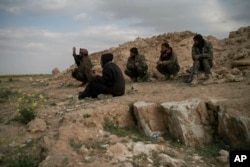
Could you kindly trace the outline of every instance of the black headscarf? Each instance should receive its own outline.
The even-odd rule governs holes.
[[[104,53],[101,57],[101,61],[102,65],[104,65],[109,62],[113,60],[113,54],[111,53],[106,53],[105,55]]]
[[[196,34],[193,38],[194,41],[195,39],[198,43],[196,45],[199,49],[200,53],[202,53],[202,49],[204,45],[204,40],[201,34]]]

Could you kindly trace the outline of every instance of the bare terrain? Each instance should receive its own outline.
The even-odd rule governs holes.
[[[150,81],[146,82],[132,83],[126,76],[126,91],[125,96],[99,99],[88,98],[80,101],[77,98],[78,92],[85,88],[79,87],[80,83],[71,78],[71,72],[75,65],[62,72],[54,68],[53,75],[0,76],[1,101],[0,120],[0,166],[9,166],[19,159],[21,154],[34,157],[36,159],[28,158],[18,161],[31,167],[33,161],[36,166],[44,167],[65,166],[101,167],[118,166],[125,167],[136,166],[188,166],[192,167],[229,166],[229,160],[224,161],[219,159],[219,151],[223,150],[230,151],[230,146],[225,141],[219,140],[205,146],[195,147],[186,146],[166,135],[161,136],[155,139],[145,136],[137,126],[132,116],[124,118],[120,111],[138,101],[157,103],[186,100],[196,98],[207,100],[220,100],[229,114],[243,116],[249,119],[250,97],[250,27],[243,27],[230,33],[228,38],[220,40],[210,36],[204,38],[212,42],[214,49],[215,65],[213,71],[214,84],[192,86],[184,82],[186,71],[192,64],[191,55],[192,38],[194,33],[188,31],[169,33],[144,39],[139,38],[101,52],[90,54],[91,59],[96,66],[98,72],[102,73],[99,64],[100,55],[105,52],[111,52],[115,56],[114,61],[124,70],[130,47],[138,47],[139,51],[146,56],[151,76]],[[176,80],[166,80],[157,72],[155,68],[159,55],[161,42],[169,42],[177,54],[181,69]],[[35,111],[38,121],[34,124],[24,124],[17,117],[20,113],[20,107],[25,105]],[[154,146],[158,149],[152,149],[150,153],[136,153],[136,146],[142,144],[144,149]],[[169,156],[169,162],[163,162],[162,156]],[[104,119],[108,117],[110,120]]]

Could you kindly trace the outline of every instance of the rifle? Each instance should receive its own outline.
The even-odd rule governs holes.
[[[191,67],[187,70],[186,71],[189,75],[187,77],[185,81],[187,83],[191,83],[193,79],[194,73],[193,66]]]

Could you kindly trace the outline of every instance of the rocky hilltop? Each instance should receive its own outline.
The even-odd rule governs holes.
[[[168,33],[148,38],[137,38],[133,41],[130,41],[115,47],[102,51],[90,54],[90,57],[92,61],[97,67],[101,73],[101,68],[99,64],[100,60],[100,56],[104,53],[110,52],[114,54],[114,62],[118,64],[124,72],[127,59],[129,55],[129,49],[133,47],[137,47],[140,53],[145,55],[145,57],[149,66],[149,70],[152,77],[155,74],[159,75],[156,69],[156,63],[159,59],[161,44],[164,42],[168,42],[174,50],[178,57],[179,62],[181,67],[179,74],[180,76],[185,74],[186,69],[192,66],[191,52],[191,48],[193,44],[193,36],[196,34],[190,31],[183,32],[178,32]],[[250,27],[243,27],[235,31],[229,33],[229,37],[224,39],[219,40],[215,37],[211,36],[204,36],[204,39],[208,40],[213,44],[214,52],[214,65],[213,71],[215,79],[220,79],[220,82],[226,82],[221,80],[223,78],[232,71],[233,75],[242,75],[246,69],[249,69],[250,63],[250,41],[249,43],[250,34],[249,36]],[[59,78],[69,80],[71,77],[71,72],[75,65],[72,65],[70,68],[63,72]],[[226,80],[233,80],[236,78],[231,75],[228,75]],[[234,68],[238,68],[236,69],[232,70]],[[241,70],[241,72],[237,70]]]

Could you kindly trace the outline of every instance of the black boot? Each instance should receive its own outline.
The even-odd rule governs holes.
[[[79,92],[78,99],[80,100],[85,98],[88,97],[85,92]]]

